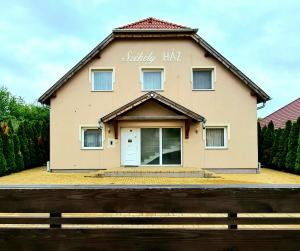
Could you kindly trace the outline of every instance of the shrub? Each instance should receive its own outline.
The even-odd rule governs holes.
[[[28,147],[28,139],[25,130],[24,126],[24,122],[21,122],[19,125],[17,133],[20,141],[20,148],[22,155],[24,163],[24,168],[30,167],[31,166],[30,153]]]
[[[13,135],[12,139],[13,137],[14,147],[15,161],[16,167],[16,171],[19,171],[24,169],[24,163],[22,154],[20,149],[20,145],[19,136],[18,138],[17,134],[13,134]]]
[[[270,121],[266,130],[263,130],[263,134],[262,149],[263,149],[262,162],[264,165],[268,165],[272,163],[271,158],[271,149],[273,144],[274,138],[274,125],[272,121]]]
[[[300,133],[299,131],[298,140],[298,144],[296,156],[295,167],[295,171],[296,173],[300,173]]]
[[[35,167],[37,164],[37,158],[35,145],[34,138],[34,133],[32,128],[32,124],[29,122],[28,121],[25,125],[25,131],[28,142],[28,147],[30,154],[30,163],[29,167]]]
[[[294,123],[293,124],[289,134],[288,142],[288,146],[286,160],[285,164],[287,169],[294,172],[295,166],[296,157],[298,144],[298,139],[300,124],[300,116],[297,121]]]
[[[271,150],[271,164],[270,166],[277,168],[279,168],[279,160],[278,162],[279,156],[279,151],[280,141],[281,135],[283,131],[284,130],[280,128],[276,130],[275,131],[275,135],[273,144]]]
[[[10,173],[14,171],[16,167],[15,160],[14,147],[14,143],[11,136],[12,127],[9,127],[9,123],[5,122],[4,122],[2,126],[2,133],[3,147],[3,151],[6,161],[6,173]]]
[[[4,175],[6,170],[6,162],[3,152],[3,146],[2,137],[0,134],[0,176]]]
[[[290,120],[286,122],[286,125],[284,130],[280,138],[280,143],[278,151],[279,151],[279,155],[278,153],[279,159],[278,164],[280,168],[285,168],[286,158],[288,147],[288,139],[290,132],[292,124]]]

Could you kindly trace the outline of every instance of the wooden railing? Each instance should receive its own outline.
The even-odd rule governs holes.
[[[300,224],[300,218],[293,215],[300,212],[300,185],[272,186],[255,185],[193,186],[189,185],[185,186],[59,186],[0,186],[0,249],[1,250],[127,250],[236,250],[300,250],[300,228],[292,228]],[[118,217],[110,217],[103,215],[88,216],[80,215],[65,217],[64,213],[118,213]],[[48,213],[47,217],[37,216],[11,215],[11,213]],[[251,215],[255,213],[275,213],[279,215],[263,216]],[[210,215],[198,216],[202,213],[221,214],[214,218]],[[156,217],[144,215],[145,213],[156,213]],[[274,225],[282,225],[281,229],[273,228]],[[254,224],[257,228],[246,227]],[[164,213],[175,214],[170,217]],[[142,216],[130,215],[141,213]],[[250,214],[243,217],[239,214]],[[205,225],[205,229],[198,226]],[[34,226],[28,224],[40,224]]]

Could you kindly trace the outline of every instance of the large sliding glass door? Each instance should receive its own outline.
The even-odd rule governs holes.
[[[181,128],[141,128],[141,165],[181,165]]]
[[[159,128],[141,128],[141,165],[159,165],[160,163],[160,132]]]
[[[179,128],[162,128],[162,164],[165,165],[176,165],[181,164],[181,129]]]

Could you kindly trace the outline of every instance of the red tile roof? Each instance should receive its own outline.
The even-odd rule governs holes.
[[[300,97],[292,102],[283,107],[269,115],[260,121],[261,128],[262,127],[263,127],[269,123],[271,121],[273,121],[275,129],[276,128],[284,128],[285,126],[286,121],[290,120],[293,122],[297,120],[297,119],[300,115]]]
[[[131,30],[140,29],[160,30],[165,30],[184,29],[189,29],[191,28],[187,27],[169,22],[158,19],[151,17],[132,23],[116,28],[119,29],[133,29]]]

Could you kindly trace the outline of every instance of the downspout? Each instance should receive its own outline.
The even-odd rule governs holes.
[[[257,168],[256,173],[260,173],[261,169],[261,164],[259,161],[258,164]],[[263,104],[261,106],[257,107],[257,110],[259,110],[265,107],[266,101],[263,101]]]

